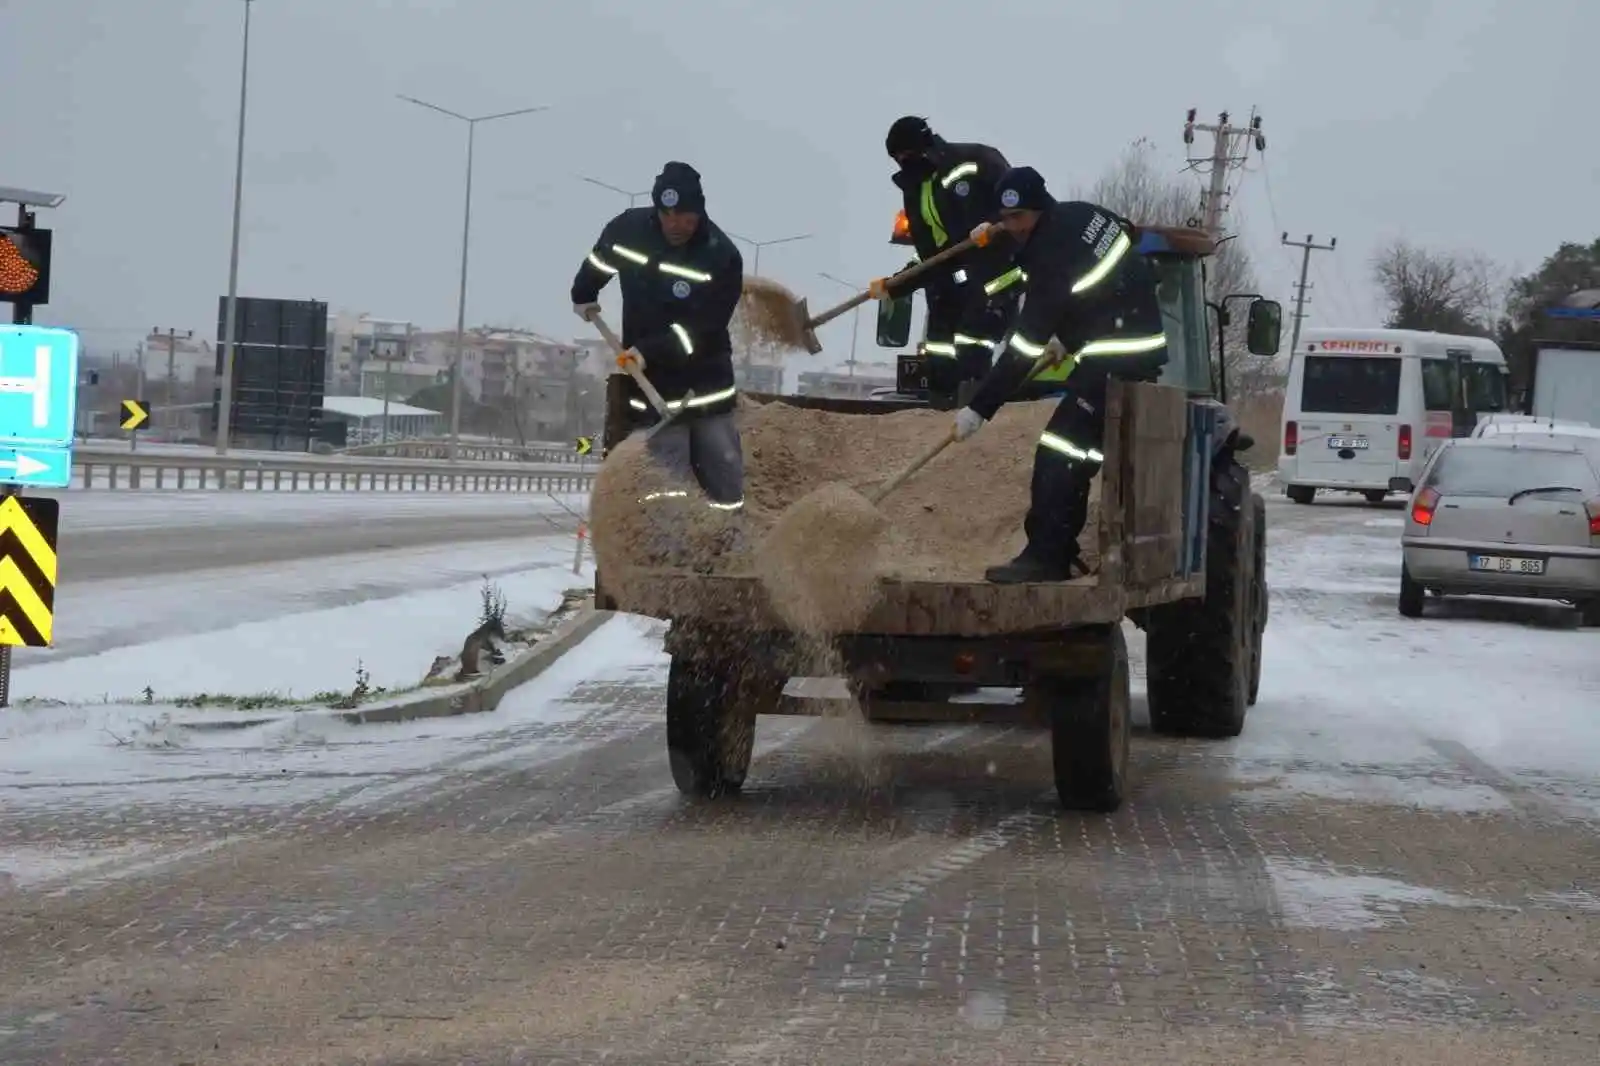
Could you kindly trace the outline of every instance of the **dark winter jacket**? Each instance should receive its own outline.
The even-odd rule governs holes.
[[[905,213],[919,258],[924,260],[951,244],[965,240],[980,222],[992,222],[998,217],[999,207],[995,186],[1010,166],[1004,156],[994,148],[978,143],[954,143],[936,139],[935,147],[929,154],[929,163],[899,170],[892,179],[903,192]],[[931,301],[966,297],[1008,270],[1014,247],[1008,238],[997,235],[991,246],[971,251],[944,268],[936,269],[891,290],[895,297],[925,288]]]
[[[1157,279],[1152,266],[1138,250],[1137,228],[1125,218],[1095,204],[1074,201],[1054,203],[1041,217],[1029,240],[1016,254],[1016,262],[1027,275],[1027,294],[1005,350],[969,406],[988,420],[1014,394],[1030,368],[1053,336],[1078,361],[1045,371],[1040,382],[1060,388],[1070,375],[1104,375],[1137,380],[1154,380],[1168,360],[1163,321],[1157,295]]]
[[[621,341],[645,357],[644,374],[669,404],[687,403],[686,415],[731,412],[736,396],[729,325],[742,293],[742,257],[730,238],[704,215],[693,238],[683,247],[674,247],[664,238],[654,206],[627,209],[609,222],[578,271],[570,291],[573,304],[593,303],[614,274],[620,278],[623,301]],[[630,405],[636,413],[649,412],[646,422],[655,420],[640,389],[630,381]]]

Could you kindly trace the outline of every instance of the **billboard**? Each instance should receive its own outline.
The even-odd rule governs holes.
[[[306,451],[319,436],[323,419],[327,333],[327,304],[323,302],[238,297],[234,337],[233,395],[230,411],[231,443],[240,447]],[[216,389],[212,415],[212,429],[216,430],[221,399],[222,363],[225,353],[226,296],[219,299]]]

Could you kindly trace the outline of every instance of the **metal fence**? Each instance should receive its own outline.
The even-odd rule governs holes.
[[[531,469],[527,463],[448,463],[398,459],[351,460],[298,456],[272,457],[156,454],[80,449],[74,453],[72,491],[186,490],[428,492],[576,493],[590,490],[594,471],[587,469]]]

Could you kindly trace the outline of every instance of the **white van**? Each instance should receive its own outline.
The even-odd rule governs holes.
[[[1507,366],[1501,349],[1488,339],[1411,330],[1318,328],[1302,330],[1298,349],[1292,353],[1284,406],[1278,477],[1288,497],[1296,503],[1310,503],[1318,490],[1360,492],[1376,504],[1392,492],[1411,493],[1427,460],[1443,440],[1471,435],[1481,415],[1507,411]]]

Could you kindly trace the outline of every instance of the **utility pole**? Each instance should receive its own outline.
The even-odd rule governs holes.
[[[1336,238],[1331,238],[1327,245],[1316,244],[1313,235],[1308,234],[1304,241],[1289,241],[1287,232],[1283,232],[1281,239],[1283,245],[1302,248],[1302,263],[1296,293],[1294,319],[1291,341],[1291,353],[1298,351],[1298,341],[1305,316],[1304,306],[1307,301],[1307,293],[1311,286],[1307,281],[1311,253],[1318,250],[1333,251],[1336,247]]]
[[[168,327],[165,331],[158,328],[152,330],[152,335],[159,335],[164,332],[167,340],[167,363],[165,387],[165,406],[169,412],[167,416],[168,424],[167,429],[171,429],[171,414],[175,401],[175,373],[177,329]],[[186,340],[193,338],[193,330],[186,330],[183,335]],[[141,385],[143,358],[141,354]],[[144,399],[141,389],[140,400]]]
[[[1244,167],[1252,147],[1258,152],[1265,151],[1266,141],[1261,127],[1262,119],[1253,109],[1248,125],[1237,127],[1231,125],[1228,111],[1221,112],[1217,124],[1197,123],[1197,109],[1191,107],[1187,113],[1183,136],[1185,145],[1193,145],[1196,131],[1213,134],[1213,149],[1210,157],[1188,158],[1191,169],[1209,168],[1209,185],[1203,197],[1201,227],[1214,239],[1221,236],[1228,197],[1227,178],[1228,172]]]

